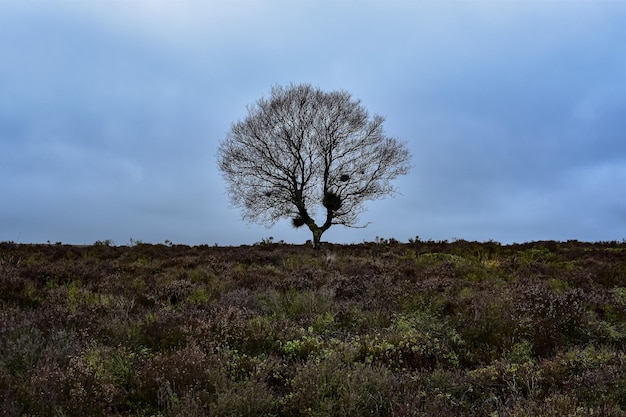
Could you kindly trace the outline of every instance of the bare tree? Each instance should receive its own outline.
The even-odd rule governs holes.
[[[247,118],[233,124],[228,135],[220,144],[218,151],[219,167],[226,181],[230,198],[235,206],[241,208],[244,220],[272,225],[282,218],[291,218],[294,227],[307,226],[312,233],[314,247],[319,248],[321,235],[333,225],[343,225],[349,227],[366,227],[357,225],[364,201],[378,199],[395,192],[390,181],[409,172],[410,153],[404,144],[393,138],[385,136],[382,125],[385,118],[377,115],[371,117],[359,100],[355,100],[345,91],[324,92],[307,84],[293,85],[287,87],[275,86],[269,99],[261,98],[255,105],[249,106]],[[314,219],[318,209],[322,211],[322,223],[317,223]]]

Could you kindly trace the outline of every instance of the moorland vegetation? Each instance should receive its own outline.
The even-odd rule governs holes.
[[[626,416],[626,242],[539,242],[505,245],[494,242],[424,242],[416,238],[405,244],[387,238],[355,245],[325,245],[322,250],[265,241],[251,246],[221,247],[134,243],[128,246],[115,246],[106,241],[87,246],[0,243],[0,416],[532,416],[537,415]]]

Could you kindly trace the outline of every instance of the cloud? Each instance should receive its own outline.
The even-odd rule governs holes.
[[[414,172],[396,182],[402,196],[369,204],[361,220],[374,222],[365,230],[330,229],[328,240],[358,241],[375,236],[495,239],[506,241],[545,238],[607,239],[624,237],[624,206],[618,192],[625,164],[626,62],[623,52],[625,5],[620,2],[541,2],[495,1],[419,2],[288,1],[112,0],[81,2],[70,0],[10,0],[0,2],[0,192],[7,197],[0,209],[0,239],[35,241],[60,240],[86,243],[107,237],[122,243],[131,237],[148,241],[251,243],[267,236],[304,241],[307,233],[292,231],[286,222],[271,230],[242,224],[236,211],[230,209],[214,159],[217,144],[234,121],[245,116],[247,106],[268,93],[274,83],[308,82],[326,89],[347,89],[374,113],[385,114],[387,133],[406,140],[414,155]]]

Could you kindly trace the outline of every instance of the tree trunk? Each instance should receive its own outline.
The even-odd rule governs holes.
[[[310,227],[311,230],[313,235],[313,246],[315,250],[319,250],[321,245],[321,237],[325,230],[325,229],[314,226],[315,227]]]

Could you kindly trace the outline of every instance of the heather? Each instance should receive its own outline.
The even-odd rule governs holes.
[[[264,241],[251,246],[231,247],[190,246],[134,242],[129,246],[114,246],[104,241],[88,246],[0,243],[0,406],[1,416],[531,416],[535,415],[626,416],[626,242],[537,242],[503,245],[496,242],[422,241],[416,238],[405,244],[389,238],[355,245],[325,244],[322,249]]]

